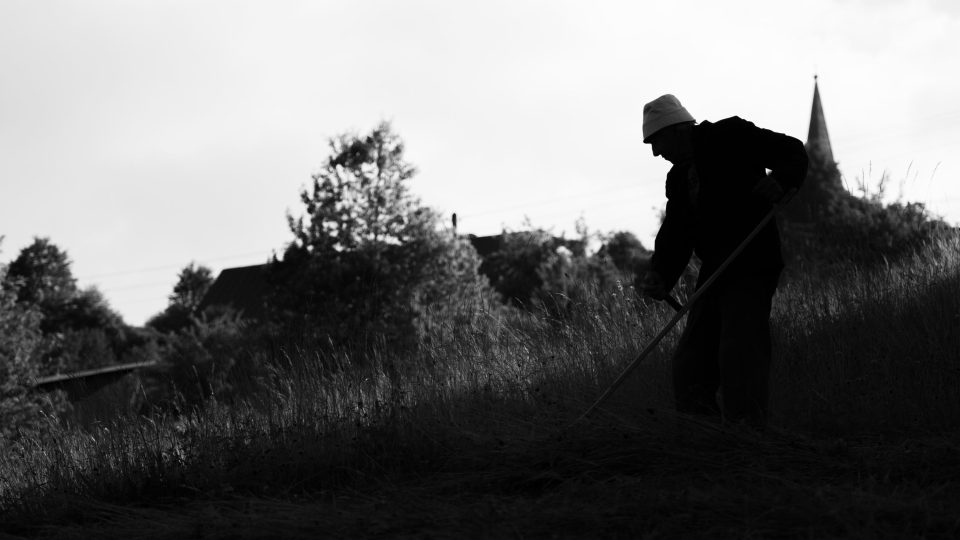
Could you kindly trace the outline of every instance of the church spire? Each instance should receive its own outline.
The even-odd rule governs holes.
[[[788,221],[795,223],[813,223],[829,211],[830,201],[845,193],[842,183],[841,174],[834,159],[828,134],[818,86],[817,76],[814,76],[814,91],[808,136],[805,146],[809,160],[809,166],[806,178],[791,203],[784,210],[784,215]]]
[[[805,145],[807,151],[811,156],[821,160],[826,163],[834,163],[832,151],[818,87],[817,79],[817,75],[814,75],[814,93],[808,135],[807,141]]]

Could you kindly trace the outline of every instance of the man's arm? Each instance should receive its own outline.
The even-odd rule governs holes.
[[[749,136],[751,146],[759,157],[762,165],[771,171],[768,177],[776,181],[782,192],[798,189],[806,177],[808,162],[808,156],[802,143],[796,138],[769,130],[757,127],[751,123],[746,122],[751,127]],[[764,185],[757,185],[758,190],[764,190]]]
[[[690,206],[686,198],[687,168],[674,166],[668,174],[667,183],[667,204],[664,218],[655,240],[654,253],[651,260],[651,270],[658,275],[666,291],[671,290],[685,268],[692,254],[693,244],[691,225]]]

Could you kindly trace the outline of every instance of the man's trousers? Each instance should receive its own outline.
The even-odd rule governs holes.
[[[686,325],[673,359],[673,377],[676,406],[679,412],[701,415],[722,415],[724,422],[745,422],[762,430],[767,420],[770,369],[772,353],[769,322],[772,298],[776,290],[780,270],[769,270],[755,273],[723,275],[712,284],[709,290],[692,305],[687,317]]]

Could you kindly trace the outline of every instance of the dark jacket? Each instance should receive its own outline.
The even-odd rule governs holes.
[[[705,121],[693,127],[694,173],[686,166],[675,165],[668,173],[666,184],[667,205],[665,217],[656,238],[652,267],[663,279],[668,288],[672,288],[686,266],[693,252],[702,262],[699,278],[700,283],[713,273],[771,210],[771,204],[752,192],[757,182],[769,172],[785,191],[799,187],[806,175],[807,155],[802,142],[792,137],[761,128],[737,116],[713,123]],[[775,220],[771,220],[725,271],[725,275],[781,270],[783,266],[779,235]]]

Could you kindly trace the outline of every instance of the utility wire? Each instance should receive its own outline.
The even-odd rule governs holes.
[[[171,281],[170,280],[162,282],[156,282],[137,284],[130,285],[112,288],[107,288],[100,291],[105,294],[138,289],[142,289],[147,287],[162,286],[166,286],[170,285]]]
[[[638,183],[633,184],[623,185],[603,190],[582,193],[546,200],[542,200],[534,202],[503,207],[465,214],[459,217],[468,218],[505,212],[513,210],[519,210],[539,207],[575,199],[581,199],[598,195],[645,187]]]
[[[80,277],[76,279],[86,281],[106,277],[112,277],[124,275],[136,274],[152,272],[177,268],[181,268],[185,265],[170,265],[147,268],[124,270],[113,272]],[[216,262],[235,259],[245,257],[249,257],[255,255],[263,255],[265,251],[250,252],[241,254],[228,255],[210,259],[206,259],[206,262]]]
[[[587,198],[646,187],[639,183],[632,183],[601,190],[580,193],[551,199],[484,210],[458,216],[464,220],[494,214],[537,208],[576,199],[581,200]],[[837,137],[836,142],[844,144],[853,149],[857,149],[884,139],[895,137],[897,133],[908,131],[908,125],[900,124],[879,130],[855,132],[854,136]],[[78,280],[88,281],[106,277],[140,274],[183,267],[183,265],[165,265],[154,267],[125,270],[79,277]],[[637,206],[637,202],[620,199],[615,201],[601,202],[589,205],[591,209],[616,207]],[[205,260],[207,262],[217,262],[258,255],[263,255],[266,251],[258,251],[228,255]],[[937,119],[942,120],[935,129],[939,130],[953,125],[942,121],[960,117],[960,109],[941,115],[930,117],[929,120]],[[148,283],[106,289],[102,292],[116,292],[161,285],[166,283]],[[960,197],[939,198],[936,202],[955,201]],[[550,217],[561,215],[559,211],[539,216]],[[896,155],[901,155],[906,152],[901,152]]]
[[[550,199],[496,208],[460,215],[458,217],[465,219],[507,212],[514,210],[521,210],[540,207],[574,199],[581,199],[598,195],[645,187],[639,183],[626,184],[603,190],[587,192]],[[858,150],[880,141],[891,139],[896,137],[898,133],[902,133],[913,130],[908,124],[895,124],[879,129],[855,131],[852,135],[836,136],[833,144],[845,146],[850,150]],[[960,110],[956,110],[944,114],[921,118],[921,120],[941,120],[935,128],[937,131],[960,124],[956,122],[948,122],[955,119],[960,121]],[[904,150],[892,155],[883,156],[887,158],[904,155],[908,152]]]

